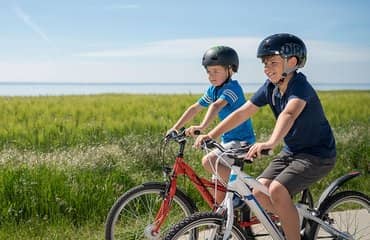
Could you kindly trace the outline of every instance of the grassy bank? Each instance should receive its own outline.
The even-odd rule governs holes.
[[[196,101],[199,96],[191,95],[99,95],[95,96],[23,97],[0,98],[0,105],[0,165],[0,238],[7,238],[20,229],[14,239],[101,239],[103,230],[102,226],[109,209],[116,198],[130,187],[149,180],[162,180],[160,147],[163,134],[177,119],[188,105]],[[369,194],[370,179],[369,175],[370,153],[370,91],[338,91],[318,93],[336,137],[338,152],[337,166],[326,178],[312,188],[316,197],[334,179],[353,170],[361,171],[363,175],[344,186]],[[274,120],[269,108],[265,107],[252,118],[258,140],[267,139],[272,129]],[[201,151],[192,149],[189,143],[187,153],[188,162],[202,174],[206,175],[200,165]],[[268,159],[261,159],[245,169],[256,177],[268,163]],[[193,198],[200,200],[198,196],[185,180],[180,182]],[[176,146],[172,146],[166,153],[165,161],[170,162],[176,151]]]

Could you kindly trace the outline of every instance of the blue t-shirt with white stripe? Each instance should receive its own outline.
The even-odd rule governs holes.
[[[211,85],[204,94],[198,101],[199,104],[204,107],[207,107],[218,99],[222,99],[227,101],[227,105],[221,109],[218,115],[221,121],[237,109],[243,105],[246,101],[243,90],[238,81],[234,80],[230,80],[221,86],[216,87]],[[245,141],[251,144],[255,142],[255,137],[252,125],[251,119],[248,120],[231,130],[223,134],[221,137],[222,142],[225,143],[235,140],[238,141]]]

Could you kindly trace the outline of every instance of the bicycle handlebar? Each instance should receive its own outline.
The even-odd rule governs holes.
[[[181,142],[185,139],[186,135],[185,130],[186,130],[185,128],[181,128],[178,132],[175,130],[173,130],[166,135],[164,139],[164,141],[169,142],[167,141],[173,140],[177,142]],[[193,134],[196,135],[200,135],[200,130],[195,130]]]
[[[174,130],[170,132],[165,136],[164,141],[167,142],[171,140],[173,140],[177,142],[180,142],[184,140],[186,136],[185,133],[185,128],[181,128],[179,132],[178,132],[175,130]]]
[[[229,157],[235,159],[241,159],[248,163],[252,163],[253,162],[252,159],[247,159],[245,158],[245,154],[248,152],[252,145],[248,145],[233,149],[226,149],[219,143],[212,139],[208,139],[210,140],[206,140],[202,146],[202,149],[207,148],[215,148],[219,149],[222,153],[224,153]],[[270,149],[263,149],[261,152],[262,155],[272,155],[272,150]]]
[[[212,139],[210,139],[205,141],[201,147],[202,149],[209,148],[216,148],[218,149],[227,156],[231,158],[237,160],[235,159],[246,161],[244,162],[252,163],[254,159],[246,159],[244,155],[248,152],[252,145],[249,145],[243,146],[239,148],[225,149],[221,144],[216,141]],[[185,128],[181,128],[178,132],[174,130],[170,132],[165,136],[164,141],[167,142],[171,140],[173,140],[179,143],[183,143],[186,142],[186,137]],[[272,155],[272,150],[270,149],[263,149],[261,152],[262,155]],[[195,135],[199,135],[200,131],[195,129],[194,134]]]

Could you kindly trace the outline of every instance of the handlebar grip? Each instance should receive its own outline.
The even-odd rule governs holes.
[[[261,150],[261,155],[264,155],[269,156],[273,155],[273,153],[272,149],[265,149]],[[246,158],[243,160],[247,163],[253,163],[253,160],[252,159],[258,156],[256,155],[251,159]]]
[[[177,135],[177,134],[176,130],[173,130],[171,131],[165,136],[165,140],[169,140],[176,137]]]
[[[262,151],[261,149],[261,154],[264,155],[268,155],[269,156],[273,155],[273,151],[270,149],[263,149]]]
[[[211,149],[216,147],[219,146],[220,146],[215,140],[211,139],[208,139],[204,141],[203,140],[202,149],[209,148]]]
[[[245,159],[244,162],[250,164],[252,164],[254,162],[250,159]]]

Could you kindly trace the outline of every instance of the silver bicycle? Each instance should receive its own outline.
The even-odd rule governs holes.
[[[246,160],[244,157],[247,148],[226,150],[219,144],[213,140],[211,140],[205,143],[204,149],[218,148],[222,153],[219,157],[220,159],[225,155],[236,160],[231,167],[231,171],[227,188],[228,191],[224,200],[216,210],[212,212],[196,213],[184,219],[180,222],[170,228],[164,239],[168,240],[173,239],[184,239],[195,232],[194,239],[215,239],[219,240],[224,239],[260,239],[258,234],[253,236],[248,235],[244,232],[243,228],[234,222],[233,199],[235,195],[242,198],[251,210],[269,236],[262,239],[284,240],[284,235],[279,223],[278,218],[273,217],[262,208],[252,193],[252,189],[257,189],[269,196],[270,196],[267,188],[249,175],[241,171],[242,166]],[[315,207],[312,208],[302,204],[296,204],[301,223],[301,233],[302,239],[310,240],[315,239],[370,239],[370,216],[369,197],[362,193],[355,191],[337,191],[341,185],[353,178],[359,176],[360,172],[352,172],[337,179],[328,186],[321,195]]]

